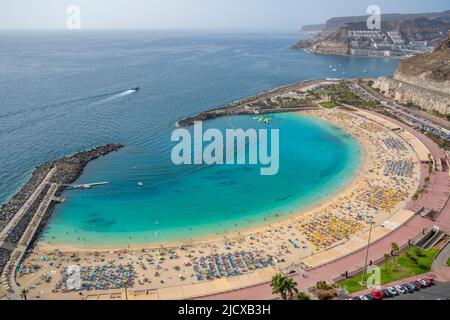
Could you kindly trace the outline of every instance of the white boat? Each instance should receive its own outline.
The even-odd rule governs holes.
[[[140,186],[144,186],[144,183],[141,181],[139,181],[138,184]]]

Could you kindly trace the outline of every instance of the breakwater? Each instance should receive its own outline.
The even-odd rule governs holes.
[[[263,103],[268,97],[278,94],[284,93],[294,89],[298,89],[312,84],[319,81],[315,80],[306,80],[291,84],[282,86],[255,94],[232,102],[222,107],[212,109],[181,120],[177,122],[178,126],[184,127],[192,125],[197,121],[204,121],[213,119],[224,116],[243,115],[265,114],[272,113],[294,112],[311,108],[316,108],[306,105],[293,106],[278,108],[280,107],[272,107],[268,106]]]
[[[47,162],[35,168],[30,178],[20,190],[6,203],[0,208],[0,273],[10,258],[10,253],[13,249],[20,241],[43,200],[48,195],[50,184],[56,184],[58,187],[53,196],[58,196],[66,187],[61,185],[66,185],[72,183],[79,178],[88,163],[100,157],[121,149],[124,145],[116,144],[107,144],[90,150],[79,152],[70,156],[56,160]],[[46,209],[44,217],[36,228],[32,242],[33,243],[37,236],[48,221],[55,205],[53,200]],[[43,188],[36,194],[38,188]]]

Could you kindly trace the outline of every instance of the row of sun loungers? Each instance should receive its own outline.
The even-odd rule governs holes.
[[[407,175],[411,172],[412,168],[412,163],[409,161],[403,160],[400,160],[396,161],[387,161],[387,163],[385,167],[384,174],[386,176],[390,175],[390,174],[399,176],[403,177]]]
[[[318,217],[301,225],[299,229],[305,237],[308,240],[314,244],[318,248],[326,247],[331,245],[337,241],[347,239],[352,235],[360,231],[364,228],[365,224],[358,221],[350,217],[345,217],[332,214],[326,214]]]
[[[229,253],[228,254],[204,256],[193,262],[192,266],[194,271],[195,276],[198,281],[215,279],[216,278],[236,276],[254,270],[263,268],[274,265],[274,259],[269,256],[264,256],[258,252],[250,252],[240,251],[233,254]]]
[[[133,287],[135,274],[133,270],[133,266],[129,265],[124,266],[120,265],[116,266],[106,264],[101,266],[90,266],[86,267],[84,266],[80,267],[81,286],[77,290],[101,290],[129,287]],[[66,268],[63,272],[62,280],[58,283],[55,289],[60,289],[63,287],[67,290],[74,290],[66,284],[69,276]]]

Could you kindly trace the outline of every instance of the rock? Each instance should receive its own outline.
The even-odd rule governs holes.
[[[380,90],[386,96],[394,99],[404,104],[411,102],[430,112],[436,111],[442,114],[450,114],[450,33],[447,39],[437,46],[433,53],[418,55],[401,61],[393,78],[381,77],[374,82],[373,87]]]

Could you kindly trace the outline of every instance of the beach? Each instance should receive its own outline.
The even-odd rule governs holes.
[[[108,294],[123,290],[125,278],[129,292],[164,290],[173,290],[180,287],[206,285],[225,279],[237,279],[245,277],[247,285],[262,282],[277,270],[301,272],[315,266],[311,262],[314,257],[320,257],[334,250],[344,255],[348,252],[339,248],[354,242],[368,232],[370,221],[380,228],[386,228],[386,221],[392,220],[389,227],[393,230],[397,227],[392,222],[408,205],[419,184],[420,178],[420,163],[427,151],[415,149],[398,131],[394,131],[381,120],[373,117],[362,111],[355,112],[339,109],[301,111],[297,116],[315,117],[336,125],[355,137],[364,148],[363,160],[356,176],[336,194],[331,194],[313,208],[303,209],[286,219],[280,219],[269,224],[217,237],[195,239],[190,243],[165,243],[161,246],[146,246],[123,248],[79,248],[38,244],[23,262],[23,268],[16,274],[19,285],[30,287],[30,298],[79,299],[87,295]],[[81,292],[71,291],[66,292],[67,267],[75,265],[82,268],[84,288]],[[265,269],[269,274],[260,274]]]

